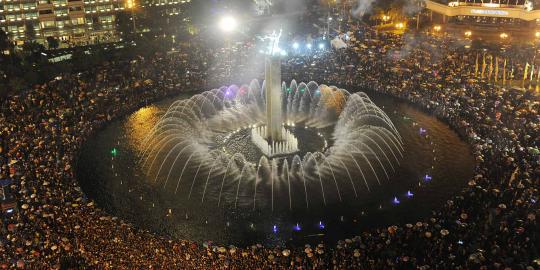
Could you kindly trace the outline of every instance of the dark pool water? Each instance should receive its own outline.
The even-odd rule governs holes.
[[[212,203],[203,203],[199,200],[188,200],[148,178],[138,164],[138,154],[144,146],[142,141],[159,118],[174,100],[191,97],[185,94],[150,105],[110,124],[87,141],[81,149],[77,165],[78,179],[87,196],[94,199],[101,208],[141,228],[172,237],[200,241],[210,240],[221,244],[250,245],[256,243],[272,245],[293,242],[299,243],[337,240],[357,235],[363,228],[415,222],[441,206],[445,201],[462,189],[473,174],[474,161],[469,148],[449,126],[404,101],[375,93],[368,93],[372,100],[388,114],[403,138],[405,151],[400,166],[387,182],[372,187],[370,191],[360,191],[357,199],[327,205],[313,204],[308,208],[280,209],[272,211],[265,209],[253,210],[249,207],[235,209],[228,205],[218,207]],[[424,135],[419,134],[420,127],[427,131]],[[394,203],[394,198],[399,199],[399,204]],[[406,196],[409,191],[414,196]],[[426,181],[426,174],[430,180]]]

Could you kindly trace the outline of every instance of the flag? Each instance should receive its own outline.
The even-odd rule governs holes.
[[[486,66],[485,52],[483,55],[482,64],[481,79],[485,78],[484,77]]]
[[[475,66],[474,77],[477,77],[478,73],[477,75],[478,72],[479,64],[479,57],[478,52],[476,56]]]
[[[491,78],[493,71],[493,56],[489,56],[490,61],[489,68],[488,76],[488,80],[491,80]]]
[[[494,79],[496,83],[498,80],[499,66],[498,61],[498,57],[496,57],[495,66],[495,77]]]
[[[506,67],[507,61],[505,57],[503,67],[503,86],[506,82]]]
[[[529,66],[530,66],[528,62],[527,62],[524,70],[523,77],[523,81],[525,81],[527,77],[528,73]]]

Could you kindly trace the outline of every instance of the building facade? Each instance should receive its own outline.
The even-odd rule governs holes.
[[[20,45],[26,40],[33,39],[45,45],[47,37],[55,37],[60,43],[68,46],[83,45],[116,41],[120,39],[116,29],[116,17],[121,12],[129,12],[129,8],[135,8],[135,15],[144,13],[150,9],[158,9],[163,15],[170,16],[178,15],[183,4],[191,2],[188,0],[144,0],[140,1],[128,0],[0,0],[0,28],[6,32],[14,42]],[[33,37],[29,37],[30,33]]]
[[[535,1],[529,0],[503,0],[493,1],[473,0],[463,1],[453,0],[449,1],[443,0],[426,0],[426,8],[432,12],[442,16],[444,22],[452,21],[450,22],[473,24],[498,26],[535,27],[539,26],[540,18],[540,10],[536,8],[539,4]]]
[[[115,39],[116,36],[114,32],[115,24],[115,14],[124,9],[123,0],[0,0],[0,26],[4,31],[10,35],[11,39],[19,43],[30,38],[34,38],[39,42],[44,43],[47,37],[54,37],[62,42],[77,45],[88,44]],[[28,37],[31,33],[36,37]]]

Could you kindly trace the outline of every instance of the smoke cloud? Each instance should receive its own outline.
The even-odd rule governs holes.
[[[425,1],[421,0],[406,0],[403,6],[402,11],[403,9],[403,14],[408,15],[408,16],[415,15],[422,10],[423,2]]]
[[[352,15],[357,18],[361,18],[362,17],[366,14],[370,12],[372,9],[373,3],[376,1],[374,0],[358,0],[357,3],[352,12]]]

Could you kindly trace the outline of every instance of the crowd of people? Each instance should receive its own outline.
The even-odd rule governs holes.
[[[4,191],[13,194],[18,206],[14,214],[4,214],[0,237],[0,269],[294,269],[537,269],[540,265],[540,227],[537,221],[540,173],[540,129],[539,102],[535,95],[516,89],[509,89],[471,78],[475,52],[469,51],[452,39],[419,35],[411,39],[362,27],[353,30],[355,38],[346,49],[292,55],[282,64],[285,79],[312,80],[345,87],[350,90],[370,89],[406,99],[447,122],[470,142],[476,161],[475,175],[464,189],[427,217],[413,224],[397,224],[384,228],[360,231],[356,237],[333,243],[310,246],[266,247],[259,245],[235,248],[216,248],[187,240],[171,239],[140,229],[101,210],[82,193],[75,176],[74,163],[78,150],[86,138],[109,121],[155,100],[184,91],[199,91],[231,81],[246,80],[242,76],[257,76],[259,71],[250,69],[252,44],[245,43],[231,49],[202,49],[200,41],[179,48],[177,52],[115,63],[79,74],[65,74],[48,84],[2,101],[0,111],[0,179],[11,179]]]

